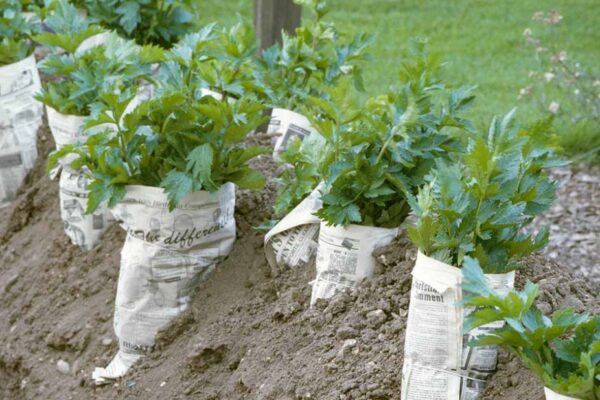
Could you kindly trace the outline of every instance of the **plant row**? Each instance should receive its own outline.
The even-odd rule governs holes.
[[[488,288],[482,274],[502,274],[521,268],[524,257],[542,248],[549,238],[546,229],[536,234],[525,228],[553,202],[555,186],[544,171],[563,164],[557,157],[549,119],[522,127],[514,121],[514,111],[492,121],[484,133],[463,115],[474,102],[473,87],[456,87],[441,81],[442,60],[426,52],[424,40],[412,43],[412,55],[399,66],[397,83],[390,91],[364,100],[362,71],[367,65],[367,51],[373,37],[362,34],[348,40],[326,19],[328,7],[320,0],[298,1],[312,14],[293,35],[283,34],[281,43],[259,54],[253,29],[242,21],[231,27],[209,24],[190,34],[192,8],[182,2],[157,2],[152,15],[145,15],[137,2],[82,1],[78,5],[89,11],[88,19],[67,1],[55,1],[35,9],[43,24],[25,15],[21,2],[1,0],[4,12],[0,23],[0,64],[11,64],[30,55],[36,42],[52,51],[38,66],[49,78],[37,99],[62,114],[87,117],[79,140],[61,147],[50,156],[49,169],[68,158],[71,169],[84,169],[90,180],[88,213],[105,204],[112,208],[124,198],[128,185],[139,185],[163,188],[172,211],[193,192],[216,192],[228,182],[253,191],[263,188],[266,179],[250,161],[273,150],[247,144],[247,138],[269,120],[268,109],[283,108],[306,116],[314,132],[291,139],[278,159],[282,165],[273,219],[284,217],[318,186],[322,205],[315,214],[328,225],[397,228],[412,214],[416,218],[407,232],[422,254],[449,265],[465,269],[465,288],[471,295],[464,304],[479,308],[467,317],[466,330],[503,320],[503,327],[473,343],[505,345],[519,355],[551,390],[586,400],[599,398],[600,371],[599,318],[578,315],[567,309],[545,318],[532,304],[537,290],[530,284],[523,293],[499,294]],[[151,86],[153,95],[140,101],[140,92]]]

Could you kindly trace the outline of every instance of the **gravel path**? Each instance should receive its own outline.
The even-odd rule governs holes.
[[[559,188],[554,206],[536,221],[535,226],[550,225],[550,242],[545,251],[548,256],[561,264],[570,266],[600,284],[600,167],[579,168],[575,167],[555,170],[551,173],[559,183]]]

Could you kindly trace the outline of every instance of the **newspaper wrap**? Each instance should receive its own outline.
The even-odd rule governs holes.
[[[275,138],[273,155],[276,159],[279,154],[285,150],[289,141],[294,137],[298,137],[302,139],[312,133],[316,132],[306,117],[296,112],[280,108],[274,108],[272,111],[271,118],[268,126],[267,133]]]
[[[399,232],[399,228],[381,228],[357,225],[339,226],[329,226],[321,221],[316,262],[317,276],[312,285],[311,306],[320,298],[330,298],[340,291],[353,287],[363,279],[372,276],[377,262],[372,253],[375,249],[390,244]]]
[[[16,193],[28,171],[32,168],[37,156],[36,139],[38,129],[42,122],[43,111],[42,106],[33,96],[42,89],[34,56],[32,55],[18,62],[0,67],[0,207],[8,205],[15,197]]]
[[[104,203],[92,214],[84,214],[87,206],[89,178],[85,174],[83,170],[76,171],[69,167],[70,162],[75,157],[71,155],[60,161],[62,165],[51,172],[52,179],[62,170],[59,183],[60,211],[66,235],[70,238],[72,243],[86,250],[92,250],[101,240],[102,236],[106,230],[112,215]],[[96,129],[101,130],[108,126],[100,126],[93,130],[89,130],[84,133],[82,129],[86,117],[81,116],[61,114],[50,107],[46,107],[49,127],[51,131],[58,149],[66,145],[85,141],[89,134],[93,134]]]
[[[66,145],[85,142],[87,140],[87,136],[83,131],[82,127],[86,120],[86,116],[71,115],[63,114],[48,106],[46,106],[48,124],[56,145],[56,149],[60,149]]]
[[[121,264],[115,306],[114,327],[119,343],[119,351],[107,368],[96,368],[92,376],[98,384],[123,376],[134,362],[153,349],[157,332],[186,309],[193,291],[199,282],[205,279],[219,261],[228,255],[232,248],[236,237],[236,227],[234,218],[235,188],[232,183],[224,184],[217,193],[197,192],[187,196],[175,210],[169,213],[167,199],[162,189],[143,186],[128,186],[124,199],[113,209],[114,216],[128,233],[121,255]]]
[[[269,263],[272,268],[284,269],[286,267],[298,267],[306,265],[313,258],[317,250],[320,219],[313,214],[322,207],[322,203],[320,197],[319,187],[318,187],[265,235],[264,243],[265,255]]]
[[[471,348],[466,345],[471,338],[502,326],[501,322],[483,326],[463,336],[463,323],[465,315],[470,312],[459,305],[463,297],[461,286],[462,274],[460,269],[426,256],[419,251],[413,273],[413,277],[406,333],[404,363],[402,373],[401,400],[470,400],[477,399],[485,384],[487,377],[495,371],[497,362],[497,348],[493,346]],[[493,288],[501,293],[507,293],[514,285],[514,272],[503,274],[486,274],[488,281]]]
[[[544,388],[545,396],[546,400],[578,400],[578,399],[560,394],[557,393],[546,387]]]
[[[100,242],[110,220],[110,213],[105,206],[101,206],[92,214],[84,214],[87,207],[88,192],[87,187],[90,181],[82,169],[77,171],[65,166],[61,173],[59,187],[60,206],[61,218],[63,222],[66,235],[70,238],[72,243],[85,250],[91,250]]]

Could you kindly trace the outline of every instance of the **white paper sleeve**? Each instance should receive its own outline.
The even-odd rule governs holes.
[[[264,245],[266,258],[272,268],[297,267],[305,265],[313,258],[316,253],[317,247],[320,219],[313,214],[321,208],[322,204],[320,197],[319,187],[318,187],[308,196],[265,235]]]
[[[497,348],[493,346],[473,348],[467,346],[470,337],[475,336],[498,326],[484,326],[464,336],[462,332],[465,313],[470,312],[459,305],[463,297],[461,286],[462,274],[460,269],[426,256],[419,251],[413,273],[405,342],[401,400],[476,400],[484,387],[487,377],[496,370]],[[514,286],[514,272],[504,274],[485,275],[491,285],[499,291],[507,291]]]
[[[87,118],[86,116],[71,115],[63,114],[48,106],[46,106],[48,124],[56,145],[56,148],[59,149],[68,144],[82,143],[87,140],[87,135],[84,134],[82,128]]]
[[[234,218],[235,188],[233,184],[227,183],[217,193],[199,192],[188,195],[175,210],[169,212],[167,199],[162,189],[143,186],[128,186],[125,197],[113,210],[114,215],[127,232],[127,238],[121,253],[121,263],[115,307],[114,328],[119,341],[119,351],[107,368],[96,368],[93,377],[98,384],[123,376],[134,362],[145,354],[153,350],[156,334],[188,307],[195,286],[210,274],[218,262],[228,255],[232,248],[236,237],[236,227]]]
[[[34,99],[34,95],[41,90],[40,80],[34,56],[32,55],[18,62],[0,67],[0,207],[6,206],[12,201],[26,174],[32,168],[37,156],[36,139],[38,129],[42,122],[43,111],[41,103]]]
[[[316,262],[317,276],[312,286],[311,305],[321,298],[330,298],[340,291],[354,286],[363,279],[373,276],[374,271],[377,261],[372,255],[373,251],[392,242],[399,232],[399,228],[381,228],[355,225],[343,226],[329,226],[321,221]]]
[[[544,388],[545,396],[546,400],[579,400],[575,398],[567,396],[557,393],[546,387]]]
[[[267,134],[274,137],[274,149],[273,156],[277,159],[280,153],[286,149],[289,141],[294,137],[298,137],[303,139],[312,133],[316,133],[315,129],[311,126],[310,122],[305,116],[290,110],[279,108],[274,108],[272,111],[271,119],[268,126]]]

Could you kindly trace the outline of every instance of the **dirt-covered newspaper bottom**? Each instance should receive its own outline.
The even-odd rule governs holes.
[[[545,396],[546,400],[578,400],[578,399],[560,394],[555,392],[548,388],[544,388]]]
[[[481,327],[463,336],[462,332],[464,317],[471,311],[460,306],[463,296],[461,287],[462,273],[460,269],[426,256],[419,252],[412,273],[413,277],[406,334],[404,363],[402,373],[402,400],[476,400],[484,388],[487,378],[496,370],[497,358],[497,348],[493,346],[472,348],[467,346],[470,338],[501,326],[497,324],[492,324]],[[506,293],[514,286],[514,272],[503,274],[486,274],[491,286],[498,291]]]
[[[41,105],[33,96],[42,89],[34,56],[32,55],[18,62],[0,67],[0,207],[7,206],[15,197],[16,193],[28,171],[32,168],[37,156],[36,139],[38,129],[42,122],[43,110]]]
[[[363,279],[373,276],[377,260],[372,256],[373,250],[390,244],[399,233],[399,228],[380,228],[367,226],[351,225],[345,227],[339,226],[329,226],[322,222],[320,226],[316,263],[317,275],[312,287],[311,306],[319,299],[332,297],[337,293],[347,288],[352,288]]]
[[[189,195],[172,213],[168,209],[167,199],[162,189],[142,186],[128,186],[124,199],[112,210],[128,234],[121,255],[121,262],[114,317],[114,329],[119,342],[119,351],[106,368],[96,368],[92,377],[98,385],[123,376],[139,358],[153,350],[157,332],[185,310],[189,304],[193,289],[213,271],[217,263],[229,254],[235,241],[236,229],[234,217],[235,197],[235,188],[233,184],[225,184],[217,193],[199,192]]]
[[[273,155],[276,159],[279,154],[285,150],[290,140],[294,137],[298,137],[302,139],[316,132],[306,117],[296,112],[280,108],[274,108],[271,115],[271,119],[266,133],[274,137],[274,148]]]
[[[319,187],[318,187],[306,198],[265,235],[265,254],[270,266],[281,270],[287,267],[299,267],[308,264],[316,253],[319,233],[320,219],[313,214],[322,207],[322,203],[320,197]]]

